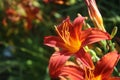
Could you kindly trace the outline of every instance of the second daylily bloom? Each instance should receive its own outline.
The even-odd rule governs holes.
[[[119,60],[120,58],[120,53],[119,55],[117,51],[113,51],[111,52],[110,52],[103,56],[96,64],[97,65],[94,65],[90,55],[89,53],[84,53],[82,52],[79,56],[79,58],[77,58],[77,64],[74,63],[70,61],[66,61],[66,63],[65,64],[61,66],[60,64],[59,66],[60,62],[59,60],[58,62],[58,58],[62,57],[60,56],[62,55],[57,54],[56,53],[51,56],[50,63],[49,62],[50,75],[52,78],[52,80],[70,80],[68,79],[73,80],[120,80],[120,77],[115,77],[111,76],[111,75],[113,71],[115,66]],[[84,59],[82,60],[86,62],[83,63],[87,65],[88,64],[89,64],[89,68],[88,66],[84,66],[84,65],[78,63],[81,63],[81,59],[80,58]]]
[[[55,70],[57,68],[62,66],[60,65],[63,65],[66,61],[67,60],[69,59],[71,55],[75,55],[80,54],[83,47],[89,44],[91,44],[97,42],[101,40],[110,39],[110,38],[109,34],[100,30],[96,29],[90,28],[86,30],[82,30],[82,26],[85,18],[81,16],[79,16],[72,22],[74,23],[71,23],[69,18],[68,18],[61,23],[61,24],[56,27],[55,28],[58,34],[58,36],[51,36],[45,37],[44,42],[44,44],[52,47],[56,47],[60,48],[60,51],[56,51],[53,55],[59,55],[58,59],[57,57],[57,62],[54,62],[54,59],[50,59],[49,67],[53,67],[54,67]],[[52,69],[51,71],[51,68],[50,68],[50,74],[52,77],[56,76],[55,73],[51,72],[54,70]],[[54,65],[54,63],[55,63],[58,65]]]
[[[85,76],[83,80],[120,80],[120,77],[112,77],[111,75],[113,71],[115,66],[119,60],[120,58],[120,53],[119,55],[117,51],[113,51],[111,52],[110,52],[105,55],[97,62],[95,66],[94,65],[92,61],[91,57],[89,53],[83,54],[85,53],[81,53],[79,57],[84,59],[86,62],[86,63],[92,65],[88,68],[89,67],[86,67],[83,66],[83,68],[85,72]],[[87,55],[85,56],[82,55]],[[79,62],[79,59],[78,60]],[[87,59],[89,60],[86,60]]]

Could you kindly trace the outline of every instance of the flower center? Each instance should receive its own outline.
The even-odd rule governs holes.
[[[74,36],[74,37],[70,35],[72,34],[76,34],[72,32],[70,32],[70,30],[71,24],[70,27],[66,21],[64,24],[63,22],[62,28],[59,32],[58,28],[55,27],[56,30],[58,34],[64,42],[65,44],[64,45],[66,49],[67,50],[72,53],[73,53],[77,52],[80,48],[81,44],[81,40],[80,42],[78,35]]]
[[[102,80],[101,75],[98,76],[94,76],[94,72],[93,74],[94,70],[93,68],[92,70],[87,68],[85,70],[85,80]]]
[[[91,80],[102,80],[101,75],[95,77]]]

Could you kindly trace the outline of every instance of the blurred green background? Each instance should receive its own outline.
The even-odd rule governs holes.
[[[49,57],[54,51],[53,49],[44,45],[43,40],[44,42],[44,37],[50,35],[55,35],[54,26],[62,22],[62,20],[66,18],[69,15],[72,21],[77,15],[79,13],[84,16],[89,16],[87,10],[87,8],[84,2],[84,0],[62,0],[65,1],[61,4],[60,2],[55,2],[51,0],[51,2],[47,2],[47,0],[0,0],[0,80],[49,80],[47,65],[48,66]],[[107,30],[110,34],[114,26],[118,26],[118,31],[116,36],[114,37],[120,38],[120,0],[97,0],[97,4],[100,11],[103,17],[106,30]],[[120,44],[120,39],[117,39],[118,44]],[[89,18],[87,19],[88,23],[90,22]]]

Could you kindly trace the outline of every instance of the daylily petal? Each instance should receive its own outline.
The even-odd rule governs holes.
[[[85,17],[79,16],[76,18],[75,19],[73,22],[73,26],[75,27],[79,27],[78,31],[79,30],[83,29],[82,28],[82,27]]]
[[[48,36],[44,38],[44,44],[51,47],[61,47],[62,46],[63,48],[63,42],[59,37],[55,36]]]
[[[79,37],[81,33],[83,23],[85,19],[85,17],[79,16],[78,17],[74,19],[73,24],[73,26],[71,30],[71,36],[75,39],[79,39]]]
[[[63,34],[63,31],[67,30],[67,31],[70,31],[73,26],[73,24],[71,23],[70,18],[68,17],[65,20],[63,20],[63,22],[61,24],[57,26],[57,30],[59,30],[57,31],[58,32],[58,35]],[[59,31],[59,32],[58,31]]]
[[[86,46],[85,45],[94,43],[102,40],[104,40],[108,39],[106,40],[110,39],[110,35],[106,32],[104,32],[100,30],[92,28],[90,28],[81,32],[83,33],[81,34],[81,36],[82,34],[81,39],[83,42],[82,46]]]
[[[107,80],[109,76],[110,76],[113,71],[114,67],[118,61],[119,59],[119,55],[117,51],[113,51],[109,53],[108,53],[102,57],[100,61],[98,61],[98,63],[96,65],[94,73],[95,76],[102,75],[102,78],[106,80]]]
[[[58,77],[58,76],[60,73],[61,68],[68,59],[69,59],[70,55],[64,51],[60,51],[62,52],[56,52],[53,54],[52,55],[49,62],[49,72],[51,77],[54,78]]]
[[[77,61],[77,62],[81,62],[83,65],[84,66],[90,68],[94,68],[94,65],[91,58],[90,54],[85,52],[83,48],[82,47],[78,53],[76,53]]]
[[[120,80],[120,77],[112,77],[107,80]]]
[[[61,74],[62,72],[61,76],[63,76],[67,78],[67,80],[69,79],[72,80],[84,80],[84,70],[82,69],[77,65],[75,65],[75,63],[69,61],[68,65],[64,66],[62,69]]]

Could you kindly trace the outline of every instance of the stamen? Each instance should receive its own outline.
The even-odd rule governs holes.
[[[61,29],[60,31],[56,26],[55,28],[58,34],[63,41],[64,41],[66,49],[67,49],[72,53],[74,53],[79,50],[80,46],[81,46],[81,42],[78,35],[79,34],[78,31],[76,31],[73,33],[70,32],[70,28],[71,26],[66,22],[64,22],[61,26],[60,25]],[[72,35],[71,37],[71,34],[75,34],[75,33],[77,34],[73,37]]]
[[[94,80],[95,76],[94,78],[93,70],[92,69],[84,68],[85,74],[85,80]]]
[[[69,27],[67,23],[63,23],[62,29],[60,34],[59,30],[58,30],[56,26],[55,28],[58,34],[63,40],[66,44],[70,45],[70,38]]]

